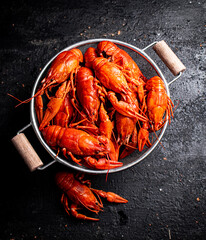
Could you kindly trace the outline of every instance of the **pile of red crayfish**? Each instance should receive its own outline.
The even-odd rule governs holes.
[[[98,44],[96,48],[89,47],[84,54],[79,49],[75,49],[61,52],[54,60],[45,78],[41,81],[41,85],[35,95],[35,109],[39,124],[39,128],[47,144],[52,148],[57,150],[57,154],[61,150],[63,154],[67,159],[69,155],[72,160],[78,164],[91,168],[98,169],[109,169],[119,167],[124,164],[118,160],[127,156],[137,149],[142,152],[145,145],[150,148],[151,142],[149,139],[149,134],[162,128],[168,118],[170,122],[170,119],[173,114],[172,108],[173,104],[166,92],[164,83],[158,75],[148,79],[144,76],[137,65],[127,52],[117,46],[113,43],[108,41],[103,41]],[[46,97],[48,102],[45,111],[43,103]]]

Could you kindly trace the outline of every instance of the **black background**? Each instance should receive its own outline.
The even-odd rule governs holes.
[[[204,0],[194,1],[147,1],[80,1],[76,0],[68,1],[25,1],[5,1],[1,6],[0,22],[1,26],[0,51],[1,58],[0,87],[0,93],[1,162],[0,239],[83,239],[149,239],[205,239],[206,232],[205,225],[206,205],[205,196],[206,171],[205,122],[205,44],[206,4]],[[110,174],[106,183],[105,175],[97,176],[87,176],[92,182],[92,187],[115,192],[128,199],[128,204],[112,204],[104,201],[104,211],[99,214],[100,222],[79,221],[67,215],[60,203],[60,194],[54,182],[54,175],[56,171],[67,168],[56,164],[43,171],[37,171],[30,173],[23,161],[11,143],[10,140],[19,130],[30,122],[29,109],[29,103],[16,108],[17,101],[7,95],[9,93],[23,100],[29,97],[35,80],[41,69],[57,52],[70,45],[82,40],[105,37],[121,40],[142,48],[155,41],[164,39],[186,66],[187,70],[178,81],[171,85],[170,89],[172,100],[178,100],[179,104],[171,124],[167,129],[162,140],[163,148],[159,145],[144,161],[122,172]],[[51,161],[50,157],[40,145],[32,129],[27,129],[25,133],[45,163]],[[168,81],[173,79],[172,75],[156,55],[153,59],[158,63]],[[95,216],[92,212],[86,215]]]

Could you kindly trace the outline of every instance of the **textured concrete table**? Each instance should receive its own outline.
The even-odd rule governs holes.
[[[1,109],[0,113],[1,145],[1,224],[0,239],[141,239],[205,239],[206,233],[206,199],[205,187],[206,181],[205,112],[205,84],[206,80],[205,71],[205,54],[206,36],[205,29],[206,4],[204,0],[194,1],[98,1],[37,1],[30,3],[26,1],[6,1],[2,6],[1,17],[1,38],[0,53],[1,57],[0,88]],[[9,93],[21,99],[29,98],[35,80],[44,64],[59,51],[69,45],[87,39],[104,37],[121,40],[142,48],[154,41],[165,40],[187,67],[187,71],[170,88],[172,99],[179,101],[179,105],[175,112],[175,116],[162,139],[163,148],[159,145],[144,161],[123,172],[111,174],[105,183],[105,175],[99,176],[88,176],[92,181],[94,188],[101,188],[107,191],[113,191],[128,199],[127,205],[104,203],[104,211],[99,214],[100,222],[86,222],[77,220],[67,215],[60,203],[60,193],[54,183],[54,175],[56,171],[65,168],[57,164],[52,166],[46,170],[30,173],[10,141],[19,129],[28,124],[30,120],[28,103],[15,109],[17,102],[6,94]],[[27,129],[26,134],[43,160],[49,162],[50,157],[38,142],[32,129]],[[169,82],[174,77],[151,50],[150,55],[155,58]]]

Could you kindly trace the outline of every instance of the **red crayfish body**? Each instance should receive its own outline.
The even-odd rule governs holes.
[[[77,179],[72,173],[62,172],[56,174],[56,182],[58,186],[63,192],[62,196],[61,201],[67,213],[70,215],[70,214],[79,219],[98,221],[99,219],[88,217],[84,215],[77,212],[77,210],[82,208],[84,207],[88,209],[88,210],[96,213],[97,214],[103,209],[103,205],[101,200],[100,197],[106,198],[109,202],[123,203],[127,203],[128,201],[118,195],[111,192],[105,192],[101,190],[93,189],[90,187],[91,183],[87,180],[88,181],[83,181],[82,178]],[[72,203],[70,207],[69,208],[68,198]],[[98,197],[98,201],[97,199],[94,194],[95,193]],[[88,183],[87,187],[84,183]]]
[[[172,108],[173,104],[171,100],[168,96],[165,89],[164,83],[160,77],[156,76],[148,80],[146,84],[146,89],[148,90],[147,103],[147,107],[149,118],[152,121],[153,129],[154,130],[156,131],[160,129],[164,123],[167,117],[169,117],[169,122],[172,115],[173,116]],[[166,110],[166,114],[164,120],[163,117]]]
[[[112,90],[107,93],[107,97],[115,109],[122,114],[126,116],[138,119],[142,121],[146,121],[148,119],[140,114],[139,113],[139,108],[137,100],[134,96],[134,94],[130,88],[123,73],[122,72],[115,64],[102,57],[99,57],[94,59],[93,64],[93,68],[96,76],[104,87],[110,90]],[[122,100],[120,101],[119,102],[116,96],[116,92],[122,96]]]
[[[48,104],[47,103],[47,108],[44,114],[44,116],[40,124],[39,129],[40,130],[41,130],[46,126],[48,125],[51,120],[55,117],[61,107],[61,106],[64,102],[65,98],[67,95],[70,89],[70,82],[64,81],[60,86],[56,92],[55,96],[51,98]],[[38,95],[37,99],[39,97]]]
[[[48,145],[52,147],[59,147],[63,149],[66,149],[66,152],[71,152],[74,154],[82,156],[93,155],[103,152],[105,153],[106,149],[106,148],[103,143],[98,140],[98,139],[93,137],[84,131],[73,128],[63,128],[59,126],[54,125],[44,128],[42,131],[43,136]]]
[[[171,119],[171,115],[173,118],[173,114],[172,107],[174,106],[171,100],[168,96],[165,87],[163,80],[158,76],[155,76],[150,79],[146,83],[145,87],[147,91],[147,97],[146,102],[147,108],[147,112],[149,119],[149,121],[143,123],[139,131],[138,136],[138,145],[139,151],[143,150],[145,143],[149,148],[151,145],[151,143],[149,139],[149,130],[154,132],[157,131],[162,128],[168,118],[170,124]]]
[[[47,127],[42,130],[42,134],[47,144],[51,147],[55,149],[61,149],[66,158],[68,154],[72,159],[73,161],[79,164],[82,159],[77,159],[74,155],[79,155],[77,156],[83,157],[83,160],[91,167],[99,169],[107,169],[112,168],[119,167],[123,165],[123,163],[118,161],[115,147],[111,140],[103,136],[93,136],[81,130],[73,128],[63,128],[59,126],[53,125]]]
[[[123,68],[123,70],[126,70],[129,75],[137,79],[141,78],[144,79],[146,79],[145,78],[139,68],[135,62],[128,53],[121,49],[115,44],[113,42],[107,41],[103,41],[99,43],[97,47],[99,55],[103,55],[104,52],[107,56],[111,57],[111,61],[114,62]]]
[[[122,71],[128,82],[130,82],[136,85],[140,102],[144,105],[144,91],[143,87],[145,84],[146,79],[144,76],[136,63],[129,54],[122,49],[121,49],[116,45],[112,42],[108,41],[103,41],[99,43],[97,47],[99,55],[102,56],[105,54],[108,56],[110,61],[113,62],[122,68]]]
[[[117,93],[123,94],[122,93],[126,94],[131,91],[130,90],[126,80],[122,72],[114,63],[110,62],[105,58],[101,57],[97,57],[99,58],[95,58],[92,65],[95,72],[95,74],[104,87]]]
[[[72,105],[70,96],[71,95],[67,94],[58,112],[54,118],[54,124],[62,127],[67,127],[69,122],[71,119],[73,115],[74,111],[73,105]]]
[[[78,49],[70,49],[72,50],[62,52],[56,57],[51,66],[49,70],[45,79],[44,78],[42,82],[43,84],[43,88],[47,87],[53,84],[59,84],[67,80],[72,71],[73,71],[78,67],[80,62],[83,62],[83,56],[82,52]]]
[[[52,87],[60,84],[63,83],[70,78],[73,78],[73,75],[77,70],[80,66],[79,67],[80,62],[83,62],[83,56],[82,52],[78,49],[72,49],[70,50],[61,52],[54,60],[48,72],[46,77],[41,81],[41,86],[32,98],[34,97],[35,99],[35,108],[37,113],[37,117],[40,125],[43,119],[43,105],[42,94],[43,96],[44,92],[47,92],[48,88],[51,89]],[[20,104],[29,102],[31,99],[30,97],[29,99],[22,101]],[[55,112],[58,112],[59,107],[57,109],[56,107],[54,112],[52,110],[52,114]],[[59,105],[60,107],[60,102],[58,102],[58,107]],[[41,127],[42,129],[44,124],[43,123]],[[46,121],[45,126],[47,123]],[[52,103],[49,104],[52,105]]]
[[[93,73],[91,69],[85,67],[81,67],[77,74],[76,82],[76,86],[77,96],[85,112],[91,121],[93,122],[97,121],[98,117],[98,112],[100,104],[100,102],[98,94],[98,90],[97,85],[94,78]]]

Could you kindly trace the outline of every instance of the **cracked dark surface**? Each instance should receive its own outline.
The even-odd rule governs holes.
[[[142,239],[205,239],[206,233],[206,147],[205,136],[206,102],[205,45],[206,4],[204,0],[195,1],[191,0],[175,1],[133,1],[39,1],[31,2],[23,0],[21,1],[7,1],[3,4],[0,18],[1,30],[1,41],[0,53],[1,57],[0,88],[1,115],[0,120],[2,142],[1,147],[1,164],[2,169],[1,180],[1,224],[0,239]],[[15,109],[17,102],[6,94],[9,93],[23,100],[29,97],[35,80],[44,64],[59,51],[73,43],[87,39],[104,37],[121,40],[137,46],[143,48],[154,41],[165,40],[168,44],[187,67],[186,71],[181,78],[170,86],[171,99],[180,102],[170,126],[168,126],[162,140],[163,149],[160,144],[147,158],[140,163],[122,172],[111,174],[105,183],[105,175],[97,176],[92,175],[86,177],[92,180],[92,187],[114,192],[129,200],[127,204],[111,204],[103,200],[105,210],[99,214],[100,222],[83,222],[68,216],[60,204],[60,193],[54,184],[54,175],[56,171],[66,168],[56,164],[44,171],[36,171],[31,174],[10,142],[17,131],[29,123],[29,103]],[[26,134],[43,160],[48,163],[51,157],[43,150],[32,129],[27,129]],[[168,81],[172,80],[173,76],[151,49],[149,54],[158,64]],[[91,216],[96,216],[87,212]]]

